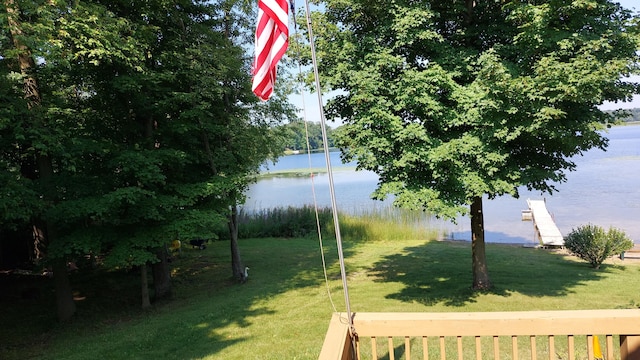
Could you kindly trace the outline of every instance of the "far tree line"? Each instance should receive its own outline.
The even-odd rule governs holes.
[[[283,129],[284,145],[285,150],[303,151],[307,151],[307,137],[310,150],[315,150],[322,149],[323,145],[321,127],[319,122],[297,120],[279,126]],[[640,122],[640,108],[634,108],[625,110],[625,116],[616,115],[614,110],[604,111],[614,116],[615,121],[620,122]],[[326,128],[329,148],[335,147],[335,131],[339,129],[335,129],[327,125]]]
[[[323,144],[321,124],[319,122],[301,121],[294,121],[280,126],[283,128],[283,135],[285,139],[284,144],[285,150],[289,150],[305,152],[309,149],[311,149],[311,151],[323,148]],[[326,129],[329,147],[334,147],[334,129],[326,125]]]
[[[640,108],[634,108],[625,110],[624,109],[625,115],[614,115],[616,119],[616,121],[625,122],[640,122]],[[615,112],[612,110],[607,112],[612,114]]]

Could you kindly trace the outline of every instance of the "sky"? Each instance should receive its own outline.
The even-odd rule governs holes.
[[[318,97],[316,93],[310,93],[306,92],[304,96],[297,94],[290,96],[290,99],[293,104],[299,108],[303,108],[303,104],[307,111],[300,111],[299,116],[307,121],[317,122],[321,122],[320,113],[320,109]],[[601,110],[612,110],[621,108],[623,109],[640,108],[640,95],[636,95],[631,102],[606,103],[601,106]],[[633,10],[636,12],[640,12],[640,0],[616,0],[624,7]],[[333,128],[337,127],[342,124],[338,122],[327,121],[326,125]],[[326,102],[327,95],[323,93],[323,102]],[[633,77],[632,79],[639,81],[640,77]]]

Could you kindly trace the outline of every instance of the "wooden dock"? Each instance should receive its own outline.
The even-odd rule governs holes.
[[[545,200],[534,200],[528,199],[527,203],[530,210],[526,213],[530,215],[530,218],[526,218],[524,210],[523,213],[523,220],[529,220],[533,221],[534,228],[536,237],[542,246],[549,246],[560,247],[564,246],[564,239],[552,216],[547,209]]]

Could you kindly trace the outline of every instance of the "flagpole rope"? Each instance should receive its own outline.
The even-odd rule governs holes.
[[[357,336],[353,322],[353,316],[351,310],[349,294],[348,290],[342,242],[335,192],[332,167],[329,153],[327,132],[326,129],[326,119],[324,113],[323,101],[316,56],[313,32],[311,24],[311,19],[309,1],[305,0],[307,26],[314,73],[316,91],[318,99],[318,104],[320,115],[323,144],[324,153],[325,157],[328,176],[332,210],[336,239],[337,247],[339,258],[341,275],[347,315],[348,323],[354,339]]]
[[[324,247],[323,244],[322,230],[319,218],[319,214],[315,186],[314,174],[312,170],[310,175],[311,183],[311,187],[314,207],[315,217],[322,263],[325,284],[328,297],[334,313],[338,311],[333,300],[329,284],[327,270]],[[307,153],[309,168],[312,169],[312,165],[310,147],[309,134],[307,122],[307,112],[306,103],[304,97],[304,87],[299,83],[299,89],[302,99],[302,107],[306,141],[307,149]],[[296,53],[298,69],[298,76],[302,77],[302,68],[299,60],[301,56],[300,53],[300,48],[299,45],[296,49]],[[295,23],[295,12],[293,8],[293,0],[292,1],[292,8],[294,27],[294,34],[297,34],[297,26]]]
[[[273,93],[273,87],[275,82],[277,63],[286,52],[288,45],[288,9],[289,5],[294,5],[294,0],[258,0],[258,22],[255,35],[255,59],[253,69],[252,90],[262,101],[267,101]],[[353,323],[348,290],[337,207],[331,162],[329,154],[328,142],[321,90],[311,23],[309,1],[305,0],[307,25],[313,65],[320,117],[324,152],[328,174],[331,203],[342,282],[348,321],[354,340],[357,336]],[[323,268],[327,277],[323,250]],[[305,128],[308,142],[308,132],[305,120]]]
[[[330,303],[334,312],[338,312],[332,297],[328,279],[327,269],[322,235],[317,202],[315,190],[315,186],[314,175],[312,171],[310,175],[312,193],[314,204],[314,208],[316,221],[316,225],[318,234],[319,246],[321,254],[322,265],[326,289]],[[308,129],[306,121],[306,113],[305,116],[305,130],[307,145],[307,150],[309,165],[311,169],[311,157],[309,140]]]

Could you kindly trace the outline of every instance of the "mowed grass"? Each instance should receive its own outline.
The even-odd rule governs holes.
[[[333,309],[325,284],[318,240],[310,238],[286,239],[271,238],[240,240],[240,246],[244,262],[250,267],[248,283],[238,284],[230,281],[229,244],[225,242],[212,243],[203,251],[187,248],[173,261],[175,293],[173,300],[155,304],[151,311],[139,311],[138,273],[74,273],[72,278],[78,299],[78,318],[69,324],[56,325],[54,308],[47,289],[38,300],[5,301],[0,319],[0,359],[317,359]],[[640,266],[634,261],[614,259],[607,261],[600,270],[594,270],[585,263],[560,252],[507,245],[487,244],[488,267],[495,289],[485,292],[472,292],[471,247],[469,243],[428,240],[357,240],[347,237],[344,246],[351,306],[354,312],[445,312],[633,308],[640,305]],[[337,311],[346,310],[334,240],[324,240],[330,293]]]

